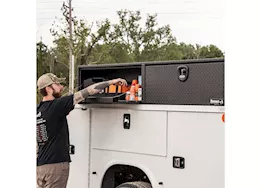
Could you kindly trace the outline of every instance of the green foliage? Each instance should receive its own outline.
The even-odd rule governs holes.
[[[160,27],[157,21],[157,15],[148,15],[143,26],[141,24],[142,19],[139,11],[122,10],[117,12],[118,18],[118,23],[112,24],[109,19],[95,22],[96,30],[93,29],[94,23],[89,24],[88,22],[82,19],[73,19],[72,49],[75,57],[75,71],[78,65],[97,64],[103,64],[133,62],[171,60],[209,58],[213,58],[224,57],[224,53],[219,48],[212,44],[204,46],[181,43],[177,43],[169,25],[162,26]],[[65,19],[55,21],[50,31],[54,38],[54,47],[49,49],[46,45],[41,42],[37,43],[37,77],[46,72],[53,72],[59,76],[66,77],[68,78],[69,56],[69,34],[68,25]]]
[[[37,77],[38,77],[48,71],[49,67],[49,65],[48,61],[50,58],[50,56],[47,46],[41,42],[39,42],[36,44],[37,62],[36,60],[37,64]]]

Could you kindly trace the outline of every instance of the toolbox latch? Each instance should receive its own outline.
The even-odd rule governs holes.
[[[178,79],[183,82],[187,80],[188,78],[189,72],[189,68],[188,67],[184,65],[180,65],[180,67],[179,65],[177,69],[178,71]]]
[[[69,154],[73,155],[74,153],[75,155],[75,146],[74,145],[70,145],[69,148]]]
[[[176,156],[174,156],[173,159],[173,166],[174,168],[183,169],[185,168],[185,158]]]
[[[123,119],[123,125],[124,129],[130,129],[130,114],[124,114]]]

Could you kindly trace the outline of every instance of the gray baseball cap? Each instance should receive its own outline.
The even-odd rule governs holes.
[[[40,76],[37,82],[38,89],[40,90],[54,83],[60,84],[60,83],[64,82],[66,78],[59,78],[55,75],[52,73],[45,73],[47,74],[42,74],[44,75]]]

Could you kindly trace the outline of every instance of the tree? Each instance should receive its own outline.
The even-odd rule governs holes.
[[[187,44],[183,42],[177,43],[176,38],[172,35],[172,31],[169,25],[162,26],[160,27],[157,21],[157,14],[152,15],[148,14],[145,21],[145,25],[141,26],[141,20],[142,20],[140,11],[121,10],[116,12],[119,18],[117,23],[112,24],[109,19],[95,22],[96,30],[93,29],[94,23],[89,23],[85,20],[81,19],[73,18],[73,30],[72,41],[73,53],[75,57],[75,69],[79,65],[110,63],[139,62],[144,61],[154,61],[171,60],[188,59],[209,58],[224,57],[224,53],[214,45],[201,46],[199,45]],[[53,72],[58,75],[68,78],[69,66],[69,31],[65,15],[63,18],[55,21],[50,31],[54,38],[54,47],[49,49],[43,43],[39,42],[37,45],[37,62],[38,76],[47,71]]]
[[[220,57],[224,57],[224,55],[222,51],[214,45],[210,45],[208,46],[203,46],[200,50],[199,57],[201,58],[205,58]]]
[[[96,33],[92,31],[93,23],[91,25],[87,23],[88,22],[82,19],[77,20],[76,17],[73,20],[73,28],[74,28],[72,37],[73,47],[73,53],[75,57],[75,62],[78,64],[88,64],[89,60],[89,58],[91,55],[93,49],[97,43],[106,38],[106,34],[108,30],[110,27],[110,22],[107,20],[100,22],[96,22],[97,29]],[[69,32],[67,28],[67,23],[63,20],[66,18],[61,18],[59,23],[55,22],[54,21],[53,28],[49,30],[54,37],[55,38],[54,43],[56,47],[56,48],[60,48],[61,49],[59,50],[64,51],[69,48]],[[62,47],[59,47],[59,45],[62,45]]]
[[[110,32],[110,39],[109,44],[111,44],[111,55],[114,57],[112,58],[118,60],[115,62],[126,62],[126,60],[129,62],[134,62],[147,60],[155,60],[159,57],[158,50],[161,46],[167,45],[166,44],[175,42],[175,38],[172,36],[170,26],[157,27],[158,24],[156,19],[157,15],[148,15],[145,23],[145,27],[141,27],[139,22],[141,21],[140,11],[135,12],[126,10],[122,10],[117,12],[119,19],[119,23],[113,25],[113,29]],[[119,54],[115,52],[114,48],[118,48],[116,47],[123,49],[120,50],[120,54],[125,54],[124,59],[119,59]],[[126,56],[127,55],[130,57],[126,58]],[[121,52],[124,50],[126,52]]]
[[[46,45],[41,41],[36,44],[36,56],[37,60],[36,58],[37,68],[37,78],[48,71],[49,64],[48,61],[50,57],[49,51],[48,50],[47,45]]]
[[[107,19],[103,21],[97,21],[96,24],[97,30],[93,32],[93,23],[89,24],[86,20],[74,18],[73,21],[73,51],[75,58],[75,68],[79,65],[87,64],[116,63],[163,60],[186,59],[190,59],[216,57],[224,57],[223,52],[213,45],[205,46],[195,45],[182,43],[178,44],[175,37],[172,36],[172,32],[169,25],[159,27],[157,21],[157,15],[147,15],[145,23],[143,27],[140,24],[142,17],[140,11],[135,11],[121,10],[117,12],[119,20],[118,23],[113,24]],[[68,44],[69,34],[65,17],[58,22],[53,24],[56,25],[51,30],[52,35],[55,37],[54,43],[55,47],[54,53],[58,61],[68,65]]]
[[[47,72],[49,72],[49,61],[48,61],[50,58],[49,49],[48,51],[47,45],[46,45],[41,41],[37,43],[36,44],[36,54],[37,72],[37,78],[38,78],[42,75]],[[38,90],[36,90],[37,94],[36,93],[37,99],[37,103],[39,103],[41,98],[42,97],[38,94]]]

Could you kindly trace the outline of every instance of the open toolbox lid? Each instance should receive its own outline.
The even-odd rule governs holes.
[[[134,79],[137,79],[140,75],[142,78],[141,87],[142,85],[142,101],[138,103],[149,104],[160,104],[183,105],[224,105],[224,58],[212,58],[210,59],[203,59],[181,60],[171,61],[149,62],[114,64],[86,65],[82,65],[78,67],[78,86],[79,90],[97,82],[118,78],[122,78],[126,79],[129,85]],[[88,97],[83,103],[126,103],[125,98],[125,92],[120,92],[117,91],[113,93],[103,93]]]

